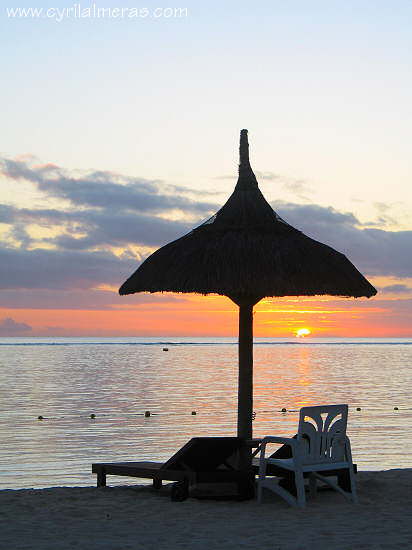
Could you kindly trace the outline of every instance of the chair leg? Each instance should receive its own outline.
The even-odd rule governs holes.
[[[357,497],[355,480],[353,464],[351,450],[350,441],[348,437],[346,437],[345,444],[345,449],[347,461],[349,466],[350,486],[351,486],[352,500],[354,504],[357,504]]]
[[[258,483],[258,491],[257,498],[258,504],[262,504],[262,481],[263,483],[266,477],[266,462],[263,457],[261,457],[260,462],[259,472]],[[265,449],[263,449],[263,454],[265,451]]]
[[[316,498],[317,494],[316,483],[317,481],[315,476],[311,473],[309,475],[309,492],[310,498]]]
[[[350,483],[352,496],[352,500],[355,505],[358,503],[357,498],[356,486],[354,474],[353,467],[351,467],[349,468],[350,478]]]
[[[258,482],[258,486],[257,499],[258,504],[261,504],[262,502],[262,486],[260,482]]]
[[[303,472],[304,471],[300,470],[299,471],[295,471],[295,481],[297,493],[297,502],[299,507],[305,507],[306,505],[305,491],[304,482]]]

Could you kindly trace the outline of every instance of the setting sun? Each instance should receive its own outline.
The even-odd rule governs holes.
[[[304,328],[300,329],[296,332],[296,337],[303,337],[310,334],[310,331],[308,329]]]

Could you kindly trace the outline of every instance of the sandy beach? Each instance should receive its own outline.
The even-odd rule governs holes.
[[[4,490],[0,492],[0,548],[5,550],[30,549],[140,549],[144,550],[184,548],[203,549],[266,548],[280,550],[305,550],[322,548],[339,549],[412,549],[412,468],[377,472],[360,472],[357,476],[359,504],[355,506],[334,491],[320,492],[316,499],[309,500],[307,509],[293,509],[273,493],[267,493],[261,506],[254,500],[244,502],[189,499],[183,502],[170,502],[169,485],[156,492],[151,486],[96,487],[82,488],[61,487],[48,489]]]

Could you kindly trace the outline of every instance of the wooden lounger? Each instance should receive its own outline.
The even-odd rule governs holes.
[[[161,488],[163,480],[174,481],[171,494],[172,501],[183,501],[189,496],[189,491],[194,485],[218,483],[220,487],[219,496],[233,496],[233,484],[235,488],[235,495],[239,499],[254,498],[254,474],[249,471],[242,471],[239,467],[244,452],[247,452],[243,439],[235,437],[194,437],[164,464],[155,462],[96,463],[92,465],[92,472],[97,474],[97,486],[106,486],[106,475],[114,475],[152,479],[154,488]],[[204,491],[202,496],[212,496]]]

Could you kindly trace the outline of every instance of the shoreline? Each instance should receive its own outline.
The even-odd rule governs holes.
[[[336,549],[412,548],[412,531],[410,522],[412,515],[412,468],[377,471],[359,472],[356,476],[359,503],[356,507],[335,491],[319,492],[316,499],[308,499],[306,509],[291,508],[274,493],[266,492],[262,506],[257,504],[256,499],[248,501],[198,499],[190,498],[183,502],[170,502],[170,484],[157,491],[147,485],[112,487],[59,487],[40,489],[4,489],[0,491],[0,548],[33,550],[62,549],[73,547],[90,550],[106,548],[122,550],[139,549],[176,548],[201,549],[272,548],[279,550],[310,550],[326,546]]]

